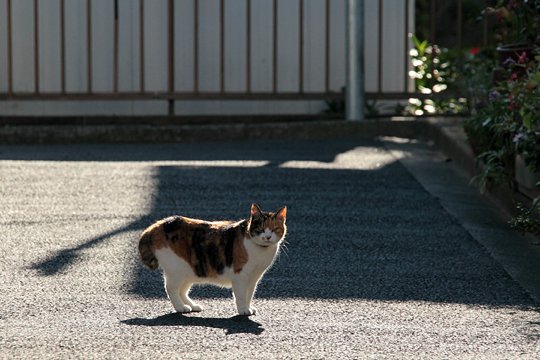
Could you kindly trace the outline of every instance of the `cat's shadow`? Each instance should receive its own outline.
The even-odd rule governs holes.
[[[259,335],[264,331],[264,329],[261,324],[252,320],[247,316],[238,315],[228,318],[221,318],[201,317],[189,315],[185,315],[180,313],[169,313],[153,318],[137,318],[122,320],[120,322],[127,325],[144,326],[169,326],[173,327],[190,326],[194,326],[224,329],[226,334],[227,335],[243,333]]]

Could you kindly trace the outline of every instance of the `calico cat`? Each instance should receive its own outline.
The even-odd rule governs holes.
[[[139,250],[142,261],[146,267],[153,270],[160,266],[163,270],[166,292],[176,311],[182,313],[202,311],[202,307],[192,301],[188,295],[190,289],[193,284],[211,284],[227,287],[232,287],[237,308],[239,315],[254,315],[256,310],[251,303],[257,284],[267,269],[272,265],[280,246],[286,234],[286,216],[287,208],[283,207],[274,212],[263,212],[257,204],[252,204],[250,217],[246,220],[236,221],[206,221],[179,216],[174,216],[158,221],[149,227],[142,233],[139,243]]]

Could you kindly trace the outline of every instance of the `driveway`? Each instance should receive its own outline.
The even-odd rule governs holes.
[[[540,319],[536,302],[463,222],[415,177],[407,164],[420,146],[423,152],[421,163],[426,170],[421,178],[437,185],[437,169],[455,173],[453,165],[418,144],[348,138],[332,140],[214,142],[184,144],[0,146],[0,358],[118,358],[243,359],[448,358],[524,359],[540,357]],[[229,290],[211,287],[194,288],[191,297],[199,299],[206,311],[187,315],[175,314],[165,294],[160,273],[142,268],[136,249],[139,233],[155,220],[174,214],[211,219],[237,219],[248,216],[250,203],[257,202],[266,210],[288,205],[288,233],[286,246],[259,286],[254,304],[260,312],[254,317],[238,317]],[[491,227],[508,231],[505,222],[495,219]]]

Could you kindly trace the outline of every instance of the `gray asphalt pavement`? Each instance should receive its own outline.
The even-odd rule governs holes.
[[[437,168],[455,174],[453,165],[418,144],[357,139],[315,141],[258,141],[188,144],[0,146],[0,358],[49,358],[310,359],[379,358],[532,359],[540,357],[540,318],[538,307],[526,288],[487,243],[486,232],[475,232],[474,221],[462,222],[448,178],[437,177]],[[260,313],[250,318],[237,317],[229,289],[198,287],[191,294],[205,306],[205,312],[186,315],[175,314],[165,294],[160,273],[142,268],[135,248],[140,232],[155,220],[174,214],[211,219],[237,219],[247,216],[252,201],[270,209],[288,205],[288,244],[260,285],[254,303]],[[509,231],[502,220],[487,225],[498,231]],[[476,204],[479,200],[469,196],[465,202]],[[446,193],[442,198],[433,193],[438,189]]]

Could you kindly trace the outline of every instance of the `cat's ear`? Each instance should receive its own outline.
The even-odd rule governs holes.
[[[274,216],[275,216],[277,220],[284,222],[286,221],[286,219],[287,207],[285,206],[276,211]]]
[[[257,216],[262,215],[262,211],[260,207],[256,204],[254,202],[251,206],[251,216]]]

